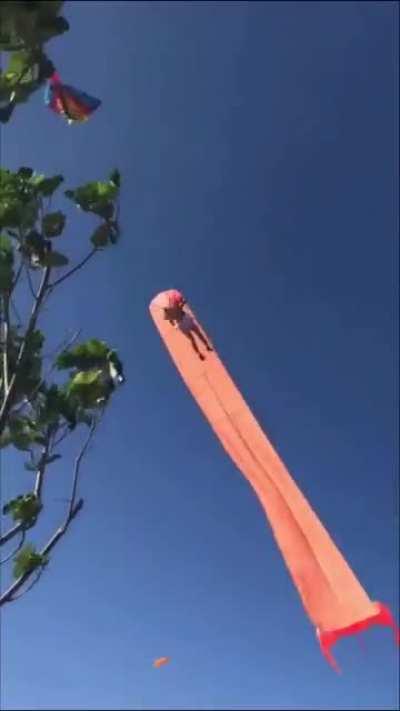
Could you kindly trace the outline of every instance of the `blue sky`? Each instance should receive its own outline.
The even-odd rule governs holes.
[[[102,337],[121,352],[128,380],[115,400],[86,462],[81,488],[87,506],[57,550],[40,584],[27,596],[2,612],[1,705],[5,710],[108,709],[393,709],[398,707],[398,655],[390,630],[374,629],[363,635],[364,649],[355,638],[342,641],[334,651],[345,673],[339,678],[324,661],[257,499],[225,454],[179,378],[148,315],[148,303],[157,291],[174,286],[184,290],[229,370],[295,478],[371,596],[390,605],[398,620],[398,93],[398,3],[75,2],[65,4],[72,30],[52,45],[52,56],[63,79],[102,98],[103,106],[87,125],[69,127],[44,107],[40,94],[15,114],[15,120],[1,130],[1,163],[13,169],[26,164],[48,174],[63,172],[69,187],[105,175],[116,165],[123,174],[121,217],[124,235],[117,249],[103,255],[50,302],[44,320],[52,344],[79,327],[85,337]],[[39,543],[61,520],[74,448],[71,443],[49,482],[45,520],[31,538]],[[3,496],[29,488],[30,478],[15,455],[8,453],[2,460]],[[72,225],[64,245],[77,257],[86,253],[88,221],[69,212]],[[162,654],[171,656],[171,664],[155,672],[151,661]]]

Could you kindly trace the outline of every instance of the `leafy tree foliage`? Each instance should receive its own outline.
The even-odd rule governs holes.
[[[30,97],[54,72],[54,65],[45,52],[44,47],[50,40],[65,33],[69,28],[68,22],[59,14],[64,3],[54,0],[38,2],[31,0],[20,2],[13,0],[9,2],[2,0],[0,4],[0,51],[7,53],[7,62],[4,70],[0,72],[0,122],[5,123],[9,121],[17,104],[26,102]]]
[[[44,306],[60,286],[71,279],[95,256],[114,247],[119,239],[118,206],[121,180],[118,171],[113,171],[106,180],[92,182],[64,191],[64,199],[71,201],[78,210],[92,213],[98,223],[93,232],[87,236],[87,254],[79,263],[70,264],[65,236],[69,229],[66,213],[53,203],[61,197],[62,175],[44,176],[25,166],[16,171],[0,168],[0,290],[1,312],[0,421],[0,450],[12,447],[22,453],[26,470],[33,474],[32,489],[21,493],[2,505],[2,515],[10,521],[9,529],[0,535],[0,547],[15,539],[19,541],[12,557],[14,580],[0,598],[0,604],[14,600],[27,589],[26,583],[37,580],[49,560],[49,554],[82,507],[83,501],[77,497],[79,469],[88,445],[116,389],[124,382],[123,365],[115,349],[105,342],[94,338],[78,342],[76,338],[59,349],[47,373],[44,366],[45,333],[39,328],[40,318]],[[85,429],[87,434],[72,471],[71,496],[65,520],[41,551],[36,550],[32,543],[25,543],[26,533],[35,526],[43,511],[43,489],[50,470],[62,457],[60,446],[67,436]],[[21,324],[15,316],[13,307],[21,290],[31,294],[32,308],[26,323]]]

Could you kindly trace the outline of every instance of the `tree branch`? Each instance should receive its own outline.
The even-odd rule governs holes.
[[[41,502],[42,494],[43,482],[47,464],[46,460],[50,450],[51,432],[47,432],[47,438],[38,466],[35,485],[34,493]]]
[[[36,298],[36,296],[32,281],[32,279],[28,265],[25,265],[25,268],[27,280],[30,292],[33,297]]]
[[[11,297],[10,302],[10,304],[16,318],[17,322],[17,326],[18,328],[21,324],[22,326],[22,320],[20,315],[15,304],[13,299]]]
[[[24,528],[21,528],[21,538],[19,543],[16,548],[12,550],[10,554],[4,559],[0,561],[0,565],[2,565],[9,561],[12,557],[16,555],[23,545],[25,540],[26,532]]]
[[[10,324],[9,305],[9,300],[7,295],[3,294],[2,301],[2,305],[3,317],[1,325],[2,365],[3,384],[4,396],[5,400],[7,398],[9,387],[9,382],[8,378],[9,374],[8,353],[9,349],[9,328]]]
[[[3,535],[0,538],[0,546],[4,545],[10,540],[23,530],[24,527],[22,522],[20,522],[14,526],[10,529]]]
[[[63,282],[83,267],[94,255],[98,250],[97,248],[93,248],[85,258],[73,268],[61,277],[51,284],[50,283],[47,289],[52,290]]]
[[[56,366],[55,358],[64,350],[70,348],[80,335],[81,330],[77,330],[69,340],[65,339],[61,345],[53,353],[45,357],[48,358],[54,358],[54,361],[46,373],[31,392],[28,397],[26,397],[20,405],[12,411],[17,414],[28,404],[32,405],[32,401],[41,388],[54,370]],[[54,447],[58,445],[59,441],[54,443]],[[45,356],[43,358],[44,361]]]
[[[17,285],[22,272],[23,266],[23,262],[21,259],[20,265],[18,269],[17,273],[12,283],[11,289],[10,292],[10,297]]]
[[[42,567],[38,569],[36,569],[36,576],[27,587],[24,591],[23,589],[19,594],[13,596],[12,600],[9,601],[15,601],[30,591],[39,581],[43,573],[43,567]]]
[[[101,418],[102,414],[91,426],[87,437],[75,461],[72,482],[71,497],[64,522],[55,532],[40,552],[43,557],[47,557],[48,555],[58,542],[66,533],[71,523],[78,514],[82,508],[84,503],[82,498],[76,500],[78,482],[81,464]],[[30,590],[32,586],[29,586],[25,591],[18,595],[16,595],[36,571],[38,575],[32,585],[36,583],[41,572],[42,568],[36,569],[26,573],[13,582],[0,598],[0,607],[4,604],[18,599],[24,594]]]
[[[48,433],[48,437],[39,462],[36,477],[34,493],[38,498],[41,503],[43,483],[46,467],[46,461],[50,448],[50,433]],[[0,547],[4,545],[13,538],[20,532],[25,530],[31,526],[25,526],[23,520],[10,529],[3,535],[0,536]]]
[[[12,397],[18,377],[19,369],[24,357],[28,340],[35,328],[44,296],[48,287],[48,280],[49,282],[51,268],[47,266],[44,270],[42,280],[36,296],[29,321],[24,338],[21,344],[16,363],[15,370],[10,381],[7,393],[1,406],[0,413],[0,435],[2,434],[6,424],[9,410],[11,406]]]
[[[78,481],[80,470],[81,464],[84,457],[98,425],[100,420],[94,420],[89,428],[89,432],[83,445],[80,452],[75,461],[72,483],[72,487],[71,494],[70,504],[66,521],[67,524],[69,518],[72,514],[75,504],[77,489]]]

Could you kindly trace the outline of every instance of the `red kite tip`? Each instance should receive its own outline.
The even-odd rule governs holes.
[[[378,609],[377,614],[353,624],[347,627],[336,630],[331,630],[322,632],[317,628],[317,634],[322,652],[330,665],[334,668],[337,673],[342,673],[331,652],[331,647],[340,639],[345,636],[358,633],[369,628],[374,625],[381,625],[391,627],[393,630],[396,643],[400,645],[400,629],[397,625],[389,608],[381,603],[377,603]]]

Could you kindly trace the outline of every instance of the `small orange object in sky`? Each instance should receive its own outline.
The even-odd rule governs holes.
[[[158,668],[166,664],[170,661],[170,658],[165,656],[157,659],[153,661],[153,667]]]

